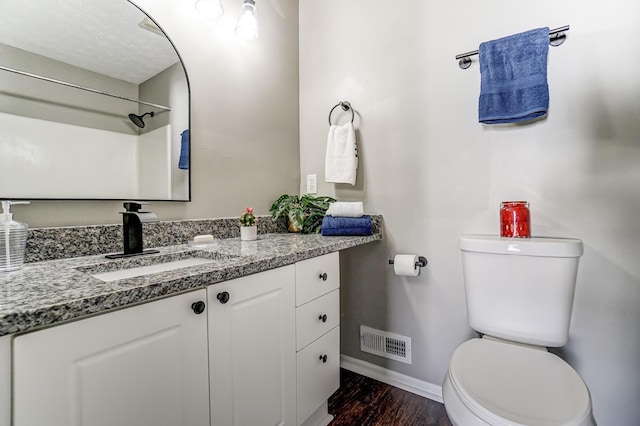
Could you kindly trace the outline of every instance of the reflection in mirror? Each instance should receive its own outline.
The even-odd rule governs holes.
[[[190,104],[188,80],[184,67],[173,45],[152,19],[128,0],[42,0],[27,2],[20,0],[1,0],[0,5],[0,199],[93,199],[190,200],[189,143]]]

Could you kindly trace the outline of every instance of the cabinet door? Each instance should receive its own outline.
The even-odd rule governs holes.
[[[297,408],[298,424],[301,424],[333,394],[340,386],[340,375],[339,371],[340,359],[340,327],[338,326],[297,353]]]
[[[0,426],[10,426],[11,418],[11,346],[11,335],[0,336]]]
[[[196,314],[192,308],[193,303],[206,300],[206,291],[202,290],[168,298],[19,336],[14,339],[14,426],[151,426],[166,425],[203,426],[209,424],[208,399],[206,313]]]
[[[296,419],[295,322],[295,267],[292,265],[213,285],[208,287],[210,376],[211,396],[211,424],[225,426],[293,425]]]

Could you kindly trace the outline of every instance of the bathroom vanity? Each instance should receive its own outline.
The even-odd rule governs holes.
[[[0,277],[0,355],[0,368],[0,379],[10,374],[11,361],[13,366],[13,388],[0,384],[0,407],[12,407],[12,419],[1,409],[0,426],[9,425],[187,425],[328,424],[327,399],[339,386],[339,250],[379,240],[380,232],[368,237],[322,237],[318,235],[262,234],[257,242],[241,242],[237,238],[217,240],[212,246],[198,248],[186,245],[159,247],[160,254],[129,259],[107,260],[102,255],[33,263],[17,273]],[[161,264],[183,266],[199,258],[193,265],[154,273],[154,258],[161,259]]]

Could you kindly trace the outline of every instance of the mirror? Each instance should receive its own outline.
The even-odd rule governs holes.
[[[189,86],[185,68],[172,43],[152,19],[128,0],[42,0],[26,2],[22,0],[1,0],[0,5],[0,199],[29,199],[190,200],[189,144],[190,106]]]

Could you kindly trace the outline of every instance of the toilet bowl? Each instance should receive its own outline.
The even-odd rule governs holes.
[[[583,253],[582,241],[575,239],[543,238],[503,238],[495,236],[469,235],[460,237],[468,321],[471,328],[485,336],[465,342],[454,351],[442,388],[445,408],[454,426],[591,426],[596,424],[592,414],[591,398],[587,386],[573,368],[559,357],[547,351],[546,347],[560,347],[567,343],[579,260]]]
[[[552,426],[594,426],[595,422],[592,415],[591,401],[588,389],[580,377],[565,361],[541,348],[535,348],[482,338],[469,340],[456,349],[453,355],[447,375],[443,384],[443,397],[447,413],[455,426]]]

